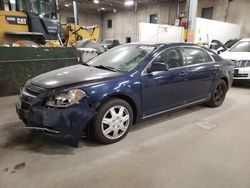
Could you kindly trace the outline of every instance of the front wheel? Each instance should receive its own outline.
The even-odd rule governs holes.
[[[222,105],[220,104],[222,104],[224,100],[228,89],[227,86],[226,82],[224,80],[220,80],[217,84],[213,92],[212,91],[212,95],[210,99],[207,104],[209,105],[207,106],[214,107],[218,107]]]
[[[101,106],[98,111],[97,115],[94,120],[94,123],[92,129],[92,134],[96,140],[97,140],[101,143],[105,144],[109,144],[114,143],[120,140],[124,137],[126,136],[133,121],[133,112],[131,107],[126,101],[119,99],[114,98],[108,101]]]

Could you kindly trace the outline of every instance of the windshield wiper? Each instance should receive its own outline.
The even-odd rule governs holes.
[[[90,65],[84,62],[80,64],[87,66],[91,66]]]
[[[96,68],[107,70],[114,71],[112,72],[117,72],[117,70],[115,68],[107,66],[99,65],[97,66],[93,66]]]

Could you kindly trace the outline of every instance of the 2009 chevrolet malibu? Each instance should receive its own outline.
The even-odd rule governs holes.
[[[93,59],[86,64],[73,66],[60,69],[40,75],[28,81],[20,92],[20,102],[15,106],[20,119],[25,123],[27,128],[40,131],[48,135],[70,140],[72,145],[77,146],[81,137],[84,132],[88,132],[101,143],[113,143],[122,139],[128,132],[132,124],[143,119],[189,106],[197,104],[206,103],[212,107],[217,107],[221,105],[225,98],[226,94],[232,83],[233,73],[233,66],[231,62],[223,59],[219,56],[211,51],[193,44],[181,43],[174,43],[170,44],[128,44],[117,47]]]

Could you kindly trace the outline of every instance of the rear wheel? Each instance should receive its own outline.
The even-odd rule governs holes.
[[[109,144],[114,143],[120,140],[124,137],[126,136],[133,121],[133,112],[131,107],[126,101],[119,99],[115,98],[108,101],[99,108],[98,113],[94,120],[94,124],[92,128],[92,133],[93,137],[101,143],[105,144]]]
[[[224,100],[228,89],[227,86],[226,82],[224,80],[220,80],[217,84],[212,94],[211,99],[207,102],[208,106],[213,107],[218,107],[222,104]]]

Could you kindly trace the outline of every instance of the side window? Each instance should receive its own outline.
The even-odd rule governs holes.
[[[183,66],[183,63],[182,56],[179,49],[177,48],[171,48],[173,49],[169,49],[162,52],[158,55],[154,61],[155,62],[162,62],[167,64],[169,68],[174,68],[178,67]]]
[[[112,28],[112,20],[107,20],[107,28]]]
[[[192,48],[183,48],[185,63],[187,65],[191,65],[195,64],[206,63],[207,61],[206,56],[203,50],[202,49]]]
[[[214,61],[207,51],[204,51],[206,58],[207,62],[213,62]]]
[[[221,61],[222,59],[219,55],[211,51],[208,51],[208,52],[210,56],[211,58],[212,56],[212,61]]]

